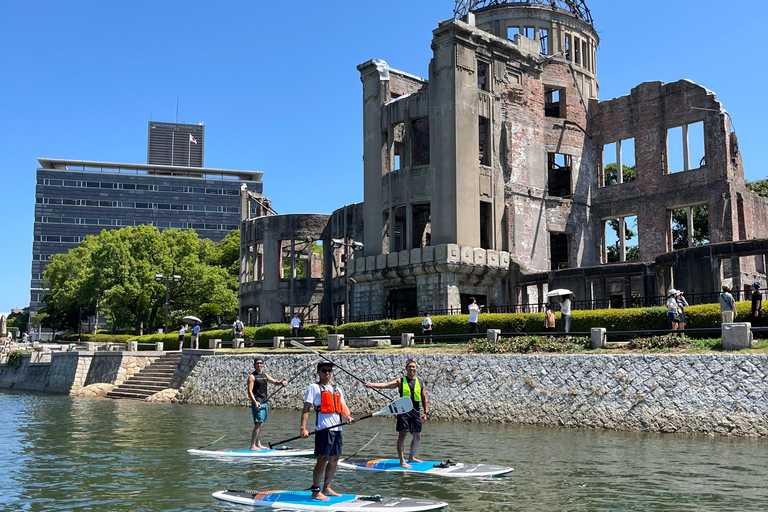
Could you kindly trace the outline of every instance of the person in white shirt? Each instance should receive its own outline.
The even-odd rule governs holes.
[[[560,297],[561,313],[562,328],[563,332],[570,332],[571,314],[571,303],[570,296],[569,295]]]
[[[294,317],[291,321],[290,325],[291,329],[291,333],[293,337],[298,337],[300,333],[301,327],[301,321],[298,313],[294,313]]]
[[[320,361],[317,366],[318,382],[312,384],[308,387],[305,395],[301,419],[300,430],[301,437],[305,438],[310,436],[306,426],[310,410],[315,408],[316,414],[315,431],[340,424],[343,415],[349,424],[354,421],[345,401],[342,389],[338,386],[334,386],[330,384],[334,364],[329,361]],[[339,458],[342,452],[342,437],[341,426],[315,433],[315,454],[317,458],[313,474],[313,481],[310,489],[312,493],[312,499],[329,500],[328,496],[341,496],[330,488],[331,483],[336,471]]]
[[[429,316],[429,312],[425,310],[425,316],[422,322],[422,330],[422,335],[432,336],[432,321]]]
[[[480,306],[477,305],[475,297],[470,297],[469,314],[470,333],[478,333],[477,324],[478,320],[478,316],[480,312]]]

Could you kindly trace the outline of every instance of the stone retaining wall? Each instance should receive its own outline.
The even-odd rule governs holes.
[[[418,355],[419,375],[426,381],[432,419],[514,423],[548,426],[585,427],[644,431],[698,433],[741,436],[768,436],[768,355],[729,354],[728,355]],[[247,405],[246,380],[252,368],[253,356],[201,356],[185,383],[183,402],[210,405]],[[351,372],[371,381],[388,381],[402,375],[406,360],[413,354],[335,354],[331,357]],[[377,410],[387,403],[386,399],[337,370],[333,381],[342,384],[353,414],[357,416]],[[306,386],[316,379],[314,365],[270,401],[273,408],[297,410],[301,407]],[[311,360],[312,356],[287,355],[266,357],[265,372],[277,379],[288,379]],[[395,391],[387,390],[388,395],[395,397]],[[279,389],[270,385],[270,392]]]

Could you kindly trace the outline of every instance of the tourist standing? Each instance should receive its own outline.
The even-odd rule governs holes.
[[[424,314],[425,315],[422,321],[421,331],[424,336],[432,336],[432,321],[429,315],[429,311],[425,311]]]
[[[480,311],[480,307],[476,303],[475,297],[470,297],[470,304],[468,307],[469,313],[469,317],[470,333],[474,334],[478,332],[477,326],[478,320],[478,316]]]
[[[555,330],[556,317],[549,304],[545,304],[544,332],[554,332]]]
[[[243,322],[239,319],[239,316],[237,316],[234,323],[233,324],[233,337],[236,338],[243,338],[244,332],[244,326]]]
[[[199,349],[199,340],[200,328],[199,324],[195,320],[191,333],[191,348],[195,349]]]
[[[762,327],[762,296],[760,290],[761,286],[759,282],[755,281],[752,284],[751,309],[750,320],[752,327]]]
[[[422,420],[426,421],[429,409],[426,391],[423,380],[417,376],[418,366],[414,358],[409,358],[406,364],[406,375],[400,379],[396,379],[385,383],[376,383],[366,382],[364,387],[378,389],[399,389],[400,397],[410,397],[413,407],[411,411],[397,416],[396,430],[398,434],[397,449],[400,460],[400,466],[404,468],[411,468],[410,463],[424,462],[414,457],[421,439],[422,425]],[[406,437],[410,433],[412,437],[408,460],[406,461],[404,453],[404,445]],[[422,413],[421,409],[421,403],[425,405]]]
[[[668,320],[670,324],[670,328],[674,331],[678,329],[678,319],[679,307],[676,299],[676,295],[677,291],[674,289],[670,289],[667,296],[666,301],[667,312],[668,316]]]
[[[299,337],[301,329],[302,323],[298,313],[294,313],[294,316],[290,323],[291,333],[293,337]]]
[[[182,324],[179,331],[179,338],[178,336],[179,344],[179,350],[182,350],[185,339],[186,325]]]
[[[251,442],[249,450],[258,451],[268,449],[261,444],[261,429],[265,421],[266,423],[268,413],[267,392],[268,384],[287,386],[288,382],[284,380],[279,381],[264,373],[264,360],[261,356],[254,358],[254,372],[249,375],[247,383],[248,396],[251,402],[251,406],[254,425]]]
[[[720,306],[722,323],[732,323],[737,316],[736,306],[734,298],[729,292],[729,287],[723,284],[721,293],[718,300]]]
[[[305,395],[300,427],[300,435],[304,438],[310,436],[306,426],[310,410],[314,409],[316,413],[315,431],[341,423],[341,416],[345,417],[348,423],[353,423],[353,419],[345,401],[342,389],[338,386],[334,386],[330,384],[334,364],[329,361],[320,361],[317,366],[318,382],[312,384],[308,387]],[[329,500],[328,496],[341,496],[330,488],[337,466],[342,450],[342,435],[341,426],[315,433],[315,454],[317,458],[313,474],[313,481],[310,489],[312,493],[312,499]]]
[[[678,307],[677,321],[678,327],[678,331],[684,331],[687,322],[685,314],[685,307],[688,307],[689,305],[683,295],[683,292],[679,290],[676,290],[675,300],[676,300]],[[685,337],[684,333],[680,333],[678,336]]]
[[[571,318],[571,302],[570,295],[566,295],[564,296],[560,296],[559,300],[561,308],[561,315],[562,331],[567,333],[570,332]]]

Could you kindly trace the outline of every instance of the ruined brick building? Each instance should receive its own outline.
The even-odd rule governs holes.
[[[690,297],[716,292],[724,279],[736,288],[765,277],[766,238],[768,201],[747,190],[737,141],[729,116],[712,92],[686,79],[670,84],[646,81],[625,96],[600,102],[596,55],[599,39],[584,1],[458,0],[455,19],[440,22],[434,31],[428,80],[393,69],[381,59],[359,65],[363,91],[364,157],[364,201],[327,216],[293,216],[289,219],[249,219],[243,224],[241,313],[255,322],[277,321],[289,302],[322,321],[339,316],[347,277],[351,277],[350,304],[352,318],[415,315],[420,311],[465,311],[470,294],[491,311],[538,309],[548,289],[568,287],[585,307],[650,304],[670,286],[683,287]],[[285,240],[322,240],[324,264],[311,275],[287,280],[281,272]],[[343,275],[339,249],[333,249],[329,240],[347,235],[364,244]],[[630,218],[637,235],[637,249],[629,252],[626,243]],[[705,218],[694,240],[694,211]],[[614,164],[615,173],[605,172],[608,163]],[[609,241],[611,230],[617,231],[616,242]]]

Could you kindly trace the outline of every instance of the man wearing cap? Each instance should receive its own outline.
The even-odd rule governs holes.
[[[421,439],[422,425],[422,419],[427,420],[429,408],[426,391],[423,380],[417,376],[418,366],[415,359],[409,358],[406,364],[406,375],[400,379],[396,379],[385,383],[376,383],[366,382],[364,387],[378,389],[399,389],[400,396],[407,396],[411,398],[413,409],[409,412],[397,416],[396,430],[398,434],[397,449],[400,460],[400,466],[404,468],[411,468],[410,462],[423,462],[415,457]],[[404,442],[409,432],[412,436],[408,461],[406,461],[404,453]],[[424,408],[423,413],[420,408],[423,402]]]
[[[306,391],[301,419],[300,432],[301,437],[305,438],[310,436],[306,426],[310,410],[314,409],[316,413],[315,431],[340,424],[343,415],[349,424],[354,421],[345,401],[342,389],[338,386],[334,386],[330,384],[334,364],[329,361],[320,361],[317,366],[318,382],[311,384]],[[341,496],[330,488],[337,467],[337,463],[342,452],[342,437],[341,426],[315,433],[315,454],[317,458],[313,474],[313,481],[310,489],[312,493],[312,499],[329,500],[329,496]]]
[[[262,424],[267,420],[268,409],[267,398],[267,390],[268,384],[287,386],[287,380],[279,381],[264,373],[264,360],[261,356],[254,358],[254,372],[249,375],[247,385],[248,395],[251,402],[251,406],[254,424],[254,428],[252,434],[251,444],[249,449],[253,451],[259,451],[267,449],[260,442]]]
[[[760,290],[761,286],[759,282],[756,281],[752,283],[753,292],[751,298],[751,309],[750,320],[752,327],[762,327],[762,296]]]

